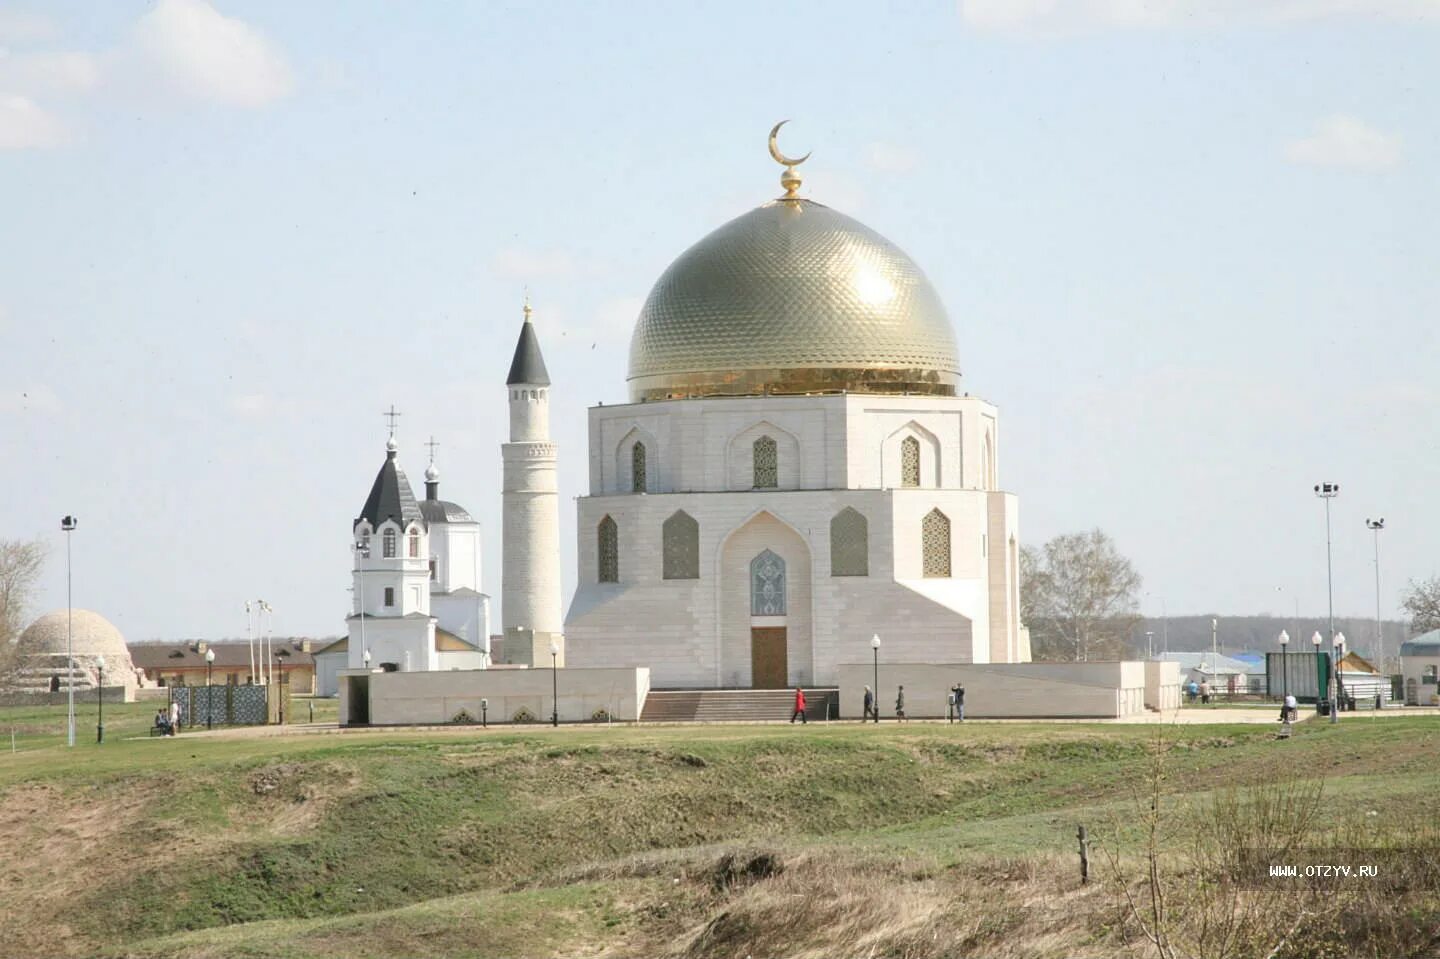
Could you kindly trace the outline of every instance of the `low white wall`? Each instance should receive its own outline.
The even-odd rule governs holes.
[[[1144,712],[1146,665],[1138,660],[1121,662],[1083,663],[949,664],[935,663],[881,664],[879,671],[880,693],[878,699],[882,718],[893,717],[897,686],[905,686],[907,716],[912,718],[945,717],[948,691],[957,681],[966,687],[965,712],[966,718],[1112,718]],[[863,711],[863,685],[873,684],[874,664],[845,664],[838,667],[842,717],[861,718]]]
[[[588,722],[602,707],[617,721],[637,721],[651,684],[648,668],[605,668],[593,669],[561,668],[555,677],[549,669],[450,670],[430,672],[377,672],[370,674],[370,725],[446,724],[463,709],[479,722],[482,698],[488,701],[487,720],[492,723],[508,723],[522,707],[539,721],[549,721],[552,708],[552,681],[558,685],[561,722]],[[342,681],[341,718],[348,716],[345,685]]]

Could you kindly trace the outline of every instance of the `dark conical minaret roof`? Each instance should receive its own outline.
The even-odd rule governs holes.
[[[524,307],[524,320],[506,382],[506,386],[520,384],[550,385],[548,374],[530,316],[532,311],[528,303]]]
[[[356,524],[363,520],[368,521],[372,529],[377,527],[387,519],[392,519],[403,528],[411,521],[424,522],[410,483],[398,465],[396,444],[393,435],[387,444],[387,457],[376,477]]]

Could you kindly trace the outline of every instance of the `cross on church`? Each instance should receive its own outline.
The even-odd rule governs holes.
[[[389,432],[392,436],[395,434],[397,425],[396,421],[402,414],[396,410],[393,402],[390,410],[381,414],[389,420]]]
[[[434,440],[433,434],[427,443],[423,444],[430,449],[430,463],[433,464],[435,459],[435,451],[440,444]]]

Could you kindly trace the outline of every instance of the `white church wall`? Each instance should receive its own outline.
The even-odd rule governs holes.
[[[363,640],[360,621],[356,618],[350,619],[347,668],[354,669],[362,668],[364,650],[368,648],[371,654],[371,667],[378,667],[383,663],[393,663],[402,670],[434,670],[438,664],[434,647],[434,624],[429,617],[414,616],[389,618],[379,617],[367,617],[364,622]]]
[[[489,596],[467,590],[460,593],[435,593],[431,595],[432,614],[435,618],[437,628],[445,630],[482,649],[488,649],[490,634],[490,611]]]
[[[479,523],[449,522],[432,524],[430,528],[430,555],[436,559],[436,577],[431,582],[432,591],[446,593],[459,589],[481,590],[481,542]]]

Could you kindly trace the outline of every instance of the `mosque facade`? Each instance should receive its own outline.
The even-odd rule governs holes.
[[[1019,618],[1017,497],[999,486],[999,418],[996,406],[962,391],[956,336],[937,294],[918,266],[889,240],[845,215],[799,195],[795,163],[777,152],[785,166],[785,195],[727,223],[684,252],[655,283],[632,333],[627,402],[588,410],[589,492],[578,500],[578,585],[563,626],[568,665],[579,667],[648,667],[655,688],[755,687],[836,684],[840,665],[870,662],[878,635],[886,662],[999,664],[1029,662],[1029,640]]]

